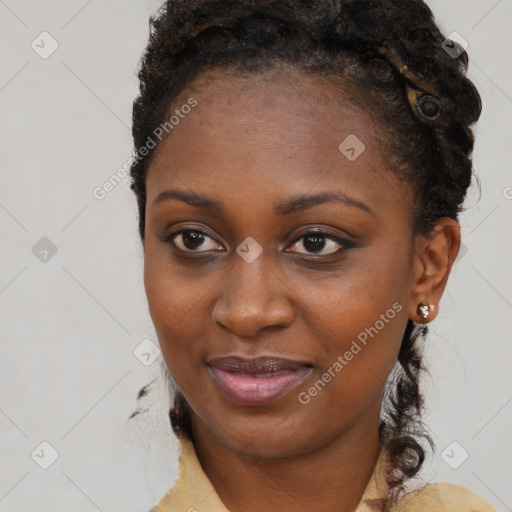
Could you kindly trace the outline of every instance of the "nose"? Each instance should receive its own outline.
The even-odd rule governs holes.
[[[237,255],[233,268],[227,273],[226,278],[222,285],[222,293],[215,303],[212,314],[214,321],[241,337],[255,337],[261,330],[276,327],[286,327],[291,325],[294,316],[292,307],[287,297],[290,289],[262,254],[252,263],[247,262]]]

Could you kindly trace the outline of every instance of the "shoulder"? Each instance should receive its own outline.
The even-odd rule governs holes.
[[[404,495],[393,510],[397,512],[429,511],[444,512],[498,512],[498,510],[481,496],[461,485],[443,482],[443,483],[428,484],[421,489],[413,491]]]

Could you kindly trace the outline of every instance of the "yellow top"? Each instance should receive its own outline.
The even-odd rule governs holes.
[[[220,499],[207,476],[204,472],[197,457],[193,443],[187,438],[181,438],[180,474],[178,480],[174,486],[150,512],[230,512]],[[406,493],[392,511],[394,512],[499,512],[492,505],[483,498],[463,486],[449,483],[438,483],[427,485],[421,489]],[[385,478],[385,468],[388,461],[382,451],[375,468],[361,500],[358,506],[354,512],[374,512],[380,508],[372,508],[371,504],[377,505],[382,498],[386,496],[388,489]]]

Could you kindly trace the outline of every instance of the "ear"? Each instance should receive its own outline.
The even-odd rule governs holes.
[[[460,249],[461,237],[459,224],[451,218],[443,217],[437,221],[434,228],[428,236],[418,237],[415,241],[415,246],[412,269],[413,277],[413,287],[411,293],[411,303],[409,307],[409,318],[418,323],[426,323],[424,318],[418,313],[417,308],[420,302],[431,302],[434,306],[428,317],[429,322],[435,319],[439,310],[439,305],[454,261]]]

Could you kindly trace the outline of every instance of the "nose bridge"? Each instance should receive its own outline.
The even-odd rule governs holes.
[[[293,312],[285,294],[282,289],[283,284],[277,276],[271,260],[267,254],[260,254],[252,261],[236,254],[234,258],[233,267],[227,275],[222,285],[222,293],[215,304],[213,315],[216,322],[228,328],[240,336],[252,336],[261,329],[271,326],[286,326],[290,324],[293,318]],[[239,249],[243,249],[243,243]]]
[[[235,258],[234,267],[230,273],[231,286],[229,291],[230,295],[239,300],[249,300],[252,302],[261,302],[268,300],[271,290],[269,279],[272,275],[275,279],[275,272],[272,271],[269,265],[269,259],[267,254],[259,254],[253,261],[245,259],[238,255]],[[243,243],[238,249],[243,251]]]

